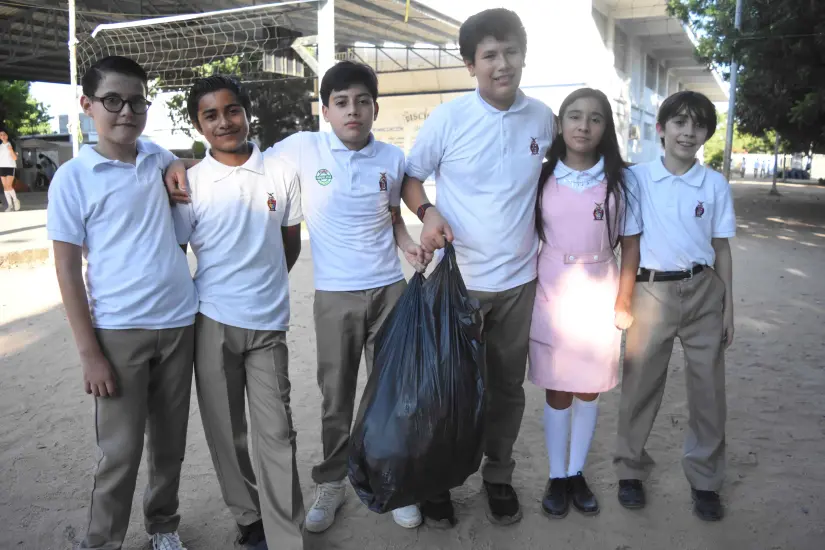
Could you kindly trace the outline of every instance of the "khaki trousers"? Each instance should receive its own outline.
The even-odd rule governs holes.
[[[486,406],[485,447],[485,460],[482,466],[482,476],[485,481],[498,484],[511,484],[515,463],[512,457],[512,450],[519,433],[525,406],[524,383],[527,361],[530,328],[536,291],[536,280],[502,292],[469,291],[470,296],[479,300],[483,316],[486,364],[485,373]]]
[[[683,469],[692,487],[698,490],[718,491],[724,478],[725,424],[726,415],[724,349],[722,344],[725,285],[713,269],[706,269],[691,279],[667,282],[637,282],[634,289],[632,308],[635,321],[627,333],[619,419],[617,451],[614,460],[619,478],[645,480],[654,462],[644,449],[662,400],[674,339],[679,338],[684,349],[687,398],[689,418],[684,446]]]
[[[406,288],[407,282],[403,280],[391,285],[374,289],[358,291],[315,291],[314,314],[317,348],[317,372],[318,384],[322,393],[322,436],[324,460],[313,468],[312,477],[316,483],[336,482],[346,478],[348,467],[348,449],[355,402],[358,373],[362,351],[365,355],[368,376],[372,369],[375,336]]]
[[[270,546],[290,550],[298,550],[304,547],[301,533],[304,511],[296,460],[296,433],[293,427],[290,405],[290,383],[288,375],[288,351],[284,332],[251,330],[225,325],[198,313],[196,324],[195,372],[198,397],[205,434],[224,499],[241,530],[262,519],[265,533]],[[247,427],[244,392],[248,399],[252,430],[252,446],[256,469],[253,471],[247,445]]]
[[[180,518],[178,511],[178,492],[181,468],[185,452],[192,374],[193,342],[193,326],[176,329],[152,330],[96,330],[97,338],[104,354],[114,370],[117,388],[116,397],[95,398],[95,416],[96,438],[100,456],[94,478],[87,533],[79,548],[88,549],[120,550],[127,531],[145,435],[148,467],[148,484],[144,494],[145,529],[151,534],[177,531]]]

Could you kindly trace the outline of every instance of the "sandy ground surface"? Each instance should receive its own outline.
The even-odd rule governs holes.
[[[723,494],[729,516],[721,524],[705,524],[691,516],[689,490],[679,463],[686,421],[683,356],[676,346],[664,403],[649,441],[649,449],[658,463],[648,487],[649,507],[636,513],[622,509],[615,499],[616,479],[611,465],[619,391],[602,397],[601,414],[586,473],[604,508],[597,518],[585,518],[573,512],[563,521],[549,521],[540,512],[539,504],[548,470],[541,419],[542,393],[527,382],[527,409],[515,453],[518,464],[514,480],[526,514],[517,526],[495,528],[487,520],[478,474],[456,492],[459,526],[448,531],[424,527],[409,532],[395,526],[390,517],[369,513],[352,492],[335,525],[323,535],[306,535],[306,548],[332,550],[569,548],[603,550],[714,549],[821,550],[825,533],[825,399],[825,188],[782,186],[782,198],[768,197],[766,185],[734,185],[740,233],[734,244],[737,339],[728,356],[728,475]],[[0,518],[0,550],[72,549],[83,536],[95,454],[91,399],[82,392],[78,361],[51,266],[45,265],[0,270]],[[298,434],[300,472],[307,506],[312,500],[311,466],[320,459],[320,394],[315,382],[311,263],[307,246],[291,277],[293,326],[289,334],[293,407]],[[191,550],[233,549],[233,520],[223,505],[205,442],[194,392],[190,428],[181,488],[182,538]],[[126,550],[149,548],[142,527],[141,494],[136,494]],[[146,482],[142,469],[139,488]]]

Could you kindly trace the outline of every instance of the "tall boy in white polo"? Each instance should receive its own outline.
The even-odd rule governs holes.
[[[550,108],[518,89],[526,52],[526,33],[517,15],[506,9],[483,11],[466,20],[458,36],[462,57],[478,83],[478,90],[437,107],[424,123],[407,158],[404,202],[423,219],[422,246],[443,247],[445,237],[429,235],[431,226],[443,229],[447,238],[452,234],[460,270],[470,294],[480,301],[485,320],[487,415],[485,430],[485,461],[481,469],[489,507],[489,518],[496,524],[509,524],[521,520],[522,512],[511,480],[515,465],[512,454],[519,431],[525,405],[523,383],[526,369],[529,331],[536,286],[539,241],[535,224],[536,197],[542,162],[553,138],[554,116]],[[454,521],[454,512],[447,492],[422,506],[422,514],[433,519]],[[437,208],[429,204],[421,182],[435,174]]]
[[[195,282],[201,300],[196,325],[195,368],[197,392],[206,437],[225,501],[242,531],[262,520],[268,543],[290,550],[303,549],[300,527],[304,512],[295,456],[296,436],[291,417],[286,335],[290,318],[288,273],[281,228],[302,223],[300,191],[296,170],[287,160],[263,155],[253,143],[250,156],[242,166],[226,166],[207,153],[205,160],[187,171],[191,203],[174,207],[177,238],[180,245],[190,244],[197,259]],[[247,394],[252,427],[252,442],[255,470],[248,454],[244,390]]]

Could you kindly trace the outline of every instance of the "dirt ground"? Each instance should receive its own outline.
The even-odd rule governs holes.
[[[781,186],[782,198],[768,197],[766,185],[734,184],[740,236],[733,241],[737,338],[728,355],[728,476],[722,493],[728,514],[721,524],[704,524],[691,515],[689,490],[679,463],[686,419],[682,350],[674,350],[668,390],[647,448],[658,462],[648,486],[649,507],[636,513],[623,509],[616,500],[616,478],[610,461],[615,438],[618,389],[603,396],[599,424],[585,473],[602,504],[602,514],[590,519],[572,512],[565,521],[550,520],[541,515],[539,503],[548,472],[542,425],[542,393],[527,382],[527,407],[515,454],[518,462],[514,483],[525,509],[524,521],[512,527],[493,527],[486,518],[478,474],[455,492],[459,525],[448,531],[425,527],[407,532],[393,524],[391,517],[371,514],[352,492],[335,525],[323,535],[306,535],[306,548],[332,550],[565,548],[603,550],[713,549],[822,550],[825,531],[825,338],[825,187]],[[0,521],[0,550],[71,550],[83,536],[95,457],[91,399],[82,392],[79,365],[51,265],[0,270]],[[291,277],[292,329],[289,334],[293,407],[298,434],[300,471],[307,506],[312,498],[311,466],[320,459],[320,395],[315,380],[311,263],[307,245]],[[232,549],[235,535],[232,518],[224,507],[206,446],[194,392],[189,435],[181,488],[182,538],[190,550]],[[142,526],[141,494],[136,495],[126,550],[149,548]],[[139,487],[146,482],[142,470]]]

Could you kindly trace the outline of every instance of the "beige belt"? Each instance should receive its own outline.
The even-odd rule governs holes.
[[[584,264],[603,263],[611,260],[615,258],[613,250],[603,250],[598,252],[576,253],[563,252],[555,249],[549,249],[541,252],[541,256],[553,259],[560,258],[566,264]]]

